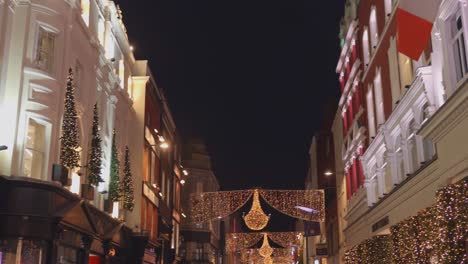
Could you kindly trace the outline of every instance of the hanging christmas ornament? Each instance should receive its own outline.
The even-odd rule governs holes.
[[[264,233],[264,236],[262,245],[258,252],[259,252],[260,255],[265,258],[270,258],[273,253],[273,247],[272,249],[269,243],[268,238],[268,237],[266,233]]]
[[[248,214],[244,216],[243,217],[245,223],[249,229],[256,231],[261,230],[266,227],[269,221],[270,217],[269,215],[266,215],[261,207],[259,199],[259,194],[258,190],[254,190],[254,194],[252,206]]]

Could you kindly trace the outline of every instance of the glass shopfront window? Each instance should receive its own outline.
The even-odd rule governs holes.
[[[0,264],[19,263],[37,264],[41,264],[45,263],[46,257],[46,243],[42,241],[27,240],[19,239],[11,239],[7,240],[0,240]]]

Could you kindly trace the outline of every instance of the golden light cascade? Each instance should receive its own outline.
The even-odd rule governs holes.
[[[208,192],[197,195],[192,195],[191,198],[190,212],[188,221],[195,223],[207,222],[217,218],[223,218],[233,213],[238,210],[247,203],[254,193],[258,192],[258,197],[262,197],[263,200],[273,208],[284,214],[298,219],[321,222],[325,221],[325,207],[324,190],[255,190],[250,189],[248,190],[213,192]],[[316,211],[311,214],[296,208],[297,206],[306,207]]]
[[[248,214],[244,216],[243,217],[245,223],[249,229],[254,230],[256,231],[261,230],[266,227],[269,221],[270,217],[270,216],[265,214],[260,204],[259,198],[259,194],[258,190],[254,190],[254,194],[252,206]]]
[[[272,249],[269,243],[268,238],[268,237],[266,233],[264,233],[263,239],[263,243],[261,247],[258,252],[259,252],[260,256],[264,257],[265,258],[270,257],[273,253],[273,247]]]

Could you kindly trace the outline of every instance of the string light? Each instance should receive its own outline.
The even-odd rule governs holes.
[[[302,232],[264,232],[260,233],[231,233],[227,234],[226,239],[226,252],[232,252],[245,250],[251,247],[260,241],[263,235],[265,234],[275,243],[282,247],[286,248],[292,246],[300,246],[302,239]]]
[[[325,218],[324,203],[324,194],[323,190],[258,190],[259,195],[263,198],[265,202],[278,211],[289,216],[303,220],[323,222]],[[192,196],[191,201],[192,215],[194,223],[207,222],[212,220],[220,216],[223,218],[228,216],[238,210],[245,205],[252,195],[254,194],[255,190],[242,190],[240,191],[216,192],[208,192]],[[296,208],[296,206],[300,206],[310,208],[318,213],[308,213]]]
[[[249,229],[256,231],[261,230],[266,227],[269,221],[270,217],[270,216],[265,214],[260,204],[258,190],[254,190],[254,194],[252,206],[248,214],[244,216],[243,217],[245,223]]]
[[[207,192],[197,195],[195,194],[191,195],[190,220],[191,222],[196,223],[206,222],[217,219],[219,217],[223,218],[228,216],[239,209],[246,204],[253,194],[253,190],[248,190],[246,191],[235,191],[213,192]]]
[[[259,190],[260,194],[267,204],[284,214],[296,218],[309,221],[323,222],[325,219],[325,214],[324,191],[322,190]],[[309,213],[296,208],[296,206],[311,208],[318,213]]]
[[[438,263],[442,264],[465,263],[468,258],[466,246],[466,241],[468,241],[468,178],[466,178],[455,184],[440,189],[437,193],[436,199],[436,204],[421,211],[415,216],[406,219],[395,225],[390,228],[391,232],[390,235],[374,237],[363,242],[347,251],[345,255],[345,264],[364,263]]]
[[[268,237],[266,233],[264,233],[263,236],[263,242],[261,247],[258,251],[261,257],[268,258],[272,255],[273,251],[273,247],[272,249],[269,243],[268,238]]]

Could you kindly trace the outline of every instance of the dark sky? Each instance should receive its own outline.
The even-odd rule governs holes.
[[[184,138],[201,137],[206,141],[212,157],[215,172],[223,189],[241,189],[251,187],[274,188],[302,188],[307,169],[308,149],[312,136],[320,124],[323,105],[332,98],[337,97],[339,91],[335,68],[339,51],[338,30],[344,6],[343,0],[267,0],[230,1],[222,0],[119,0],[131,43],[135,48],[136,59],[148,59],[159,86],[165,90],[179,130]]]

